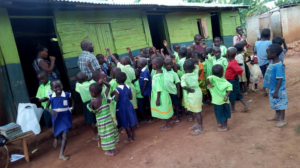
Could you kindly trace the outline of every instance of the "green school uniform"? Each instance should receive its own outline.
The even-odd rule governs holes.
[[[134,82],[134,86],[136,90],[137,99],[138,98],[143,98],[140,87],[139,80],[138,80]]]
[[[110,104],[110,112],[113,120],[115,124],[116,125],[117,125],[116,112],[116,104],[117,104],[115,100],[113,99]],[[116,82],[116,79],[112,79],[109,83],[110,84],[110,88],[109,95],[117,88],[119,84]]]
[[[157,71],[153,69],[152,70],[150,74],[152,80],[153,78],[153,77],[156,73]],[[163,66],[162,69],[163,74],[166,70]]]
[[[176,63],[178,63],[180,59],[179,56],[178,52],[174,51],[174,55],[176,60]]]
[[[176,84],[181,82],[180,81],[180,80],[177,74],[178,73],[176,73],[172,70],[168,71],[166,71],[162,74],[164,74],[165,86],[166,90],[170,93],[168,94],[172,94],[176,95],[177,93],[177,89]]]
[[[207,63],[206,62],[207,70],[207,76],[211,76],[212,74],[212,67],[217,64],[219,64],[223,66],[224,73],[223,76],[224,77],[226,69],[228,65],[228,62],[226,58],[222,57],[221,57],[218,59],[217,60],[215,56],[211,56],[209,53],[208,58],[206,61]]]
[[[127,77],[126,82],[125,80],[125,84],[129,86],[131,88],[132,96],[132,100],[129,101],[133,104],[135,110],[136,108],[137,110],[137,103],[136,90],[132,82],[132,81],[136,79],[135,74],[135,72],[133,68],[129,65],[125,65],[125,66],[123,65],[119,62],[117,65],[117,67],[121,69],[121,71],[125,73]]]
[[[89,87],[92,83],[96,83],[93,81],[85,81],[87,82],[80,83],[76,83],[76,86],[75,91],[79,93],[81,97],[83,103],[85,103],[93,99],[91,95],[90,96]]]
[[[53,93],[53,91],[51,89],[50,81],[48,81],[48,83],[46,85],[42,84],[39,86],[36,96],[36,98],[49,98],[49,95]],[[47,101],[43,102],[41,104],[44,109],[46,109]],[[49,108],[51,109],[51,104]]]
[[[186,62],[186,57],[180,59],[178,65],[179,63],[180,69],[183,73],[184,71],[183,67],[185,60]]]
[[[196,91],[193,93],[187,93],[187,91],[185,90],[183,90],[183,103],[187,110],[193,112],[198,113],[202,111],[202,92],[199,86],[198,81],[198,70],[199,68],[197,64],[195,67],[195,70],[191,73],[187,73],[182,76],[181,81],[181,86],[184,87],[191,88],[189,89],[193,89]]]
[[[168,92],[165,88],[164,81],[164,74],[162,73],[160,74],[155,74],[153,77],[152,82],[151,101],[151,111],[152,117],[155,117],[161,119],[168,119],[172,117],[174,112],[173,111],[172,102],[170,96]],[[157,94],[159,91],[160,93],[160,106],[156,106]]]
[[[228,99],[226,102],[224,102],[224,99],[226,95],[226,91],[232,91],[233,89],[232,84],[229,82],[224,78],[220,78],[216,76],[212,75],[208,77],[209,82],[215,87],[209,88],[207,89],[209,89],[212,96],[212,103],[216,105],[221,105],[225,103],[226,103],[229,104],[229,96]]]
[[[224,54],[225,56],[227,52],[227,48],[223,45],[222,45],[219,47],[221,51],[221,58]]]

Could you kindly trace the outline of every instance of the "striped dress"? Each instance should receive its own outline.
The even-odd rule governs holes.
[[[96,110],[92,109],[89,104],[87,106],[90,111],[94,113],[95,113],[96,117],[98,130],[98,134],[100,135],[101,141],[101,146],[103,150],[110,150],[115,149],[115,142],[116,144],[119,140],[119,135],[116,127],[111,116],[110,111],[109,105],[104,97],[103,98],[101,107]]]

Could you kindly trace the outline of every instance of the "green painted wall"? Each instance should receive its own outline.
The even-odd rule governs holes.
[[[224,11],[220,12],[220,23],[221,35],[223,39],[223,43],[224,43],[226,47],[232,47],[233,45],[233,38],[236,34],[236,27],[239,26],[240,26],[240,21],[239,12],[237,11]]]
[[[8,78],[6,82],[9,82],[13,96],[14,102],[16,106],[20,103],[25,103],[29,102],[29,99],[27,90],[23,74],[23,71],[21,66],[17,48],[16,45],[9,17],[7,12],[6,9],[0,8],[0,49],[2,53],[1,55],[0,62],[2,66],[5,66],[5,69],[8,75]]]

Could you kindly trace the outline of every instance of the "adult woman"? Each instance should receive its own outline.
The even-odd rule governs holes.
[[[60,75],[56,68],[55,67],[55,60],[56,58],[52,56],[49,56],[50,61],[47,60],[48,54],[48,50],[46,47],[39,45],[37,48],[37,58],[34,60],[33,65],[34,68],[37,73],[42,70],[46,71],[48,74],[49,79],[50,81],[56,79],[60,79]]]

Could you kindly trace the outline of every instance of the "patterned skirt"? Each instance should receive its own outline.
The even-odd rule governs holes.
[[[274,110],[285,110],[287,107],[288,103],[288,99],[286,91],[286,88],[285,87],[281,87],[278,94],[279,98],[277,99],[273,98],[273,95],[275,91],[275,88],[270,88],[269,90],[269,94],[270,108]]]
[[[199,80],[199,86],[203,94],[203,95],[207,95],[207,88],[206,81],[204,80]]]

